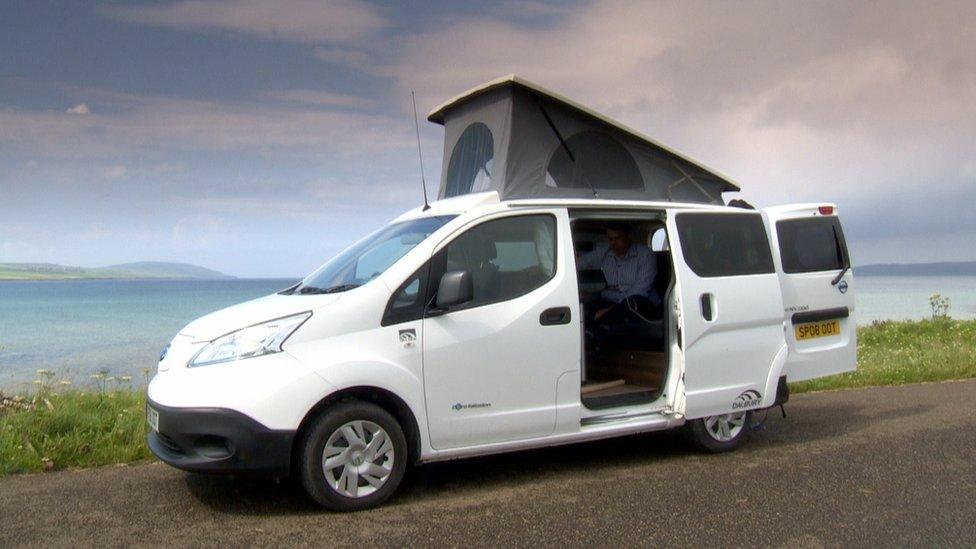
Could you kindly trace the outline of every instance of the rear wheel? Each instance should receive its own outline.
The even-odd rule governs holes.
[[[381,504],[395,492],[402,479],[408,458],[408,449],[402,429],[394,417],[376,404],[354,400],[342,402],[328,409],[317,418],[303,439],[301,466],[301,477],[304,488],[318,503],[333,511],[352,511],[366,509]]]
[[[712,416],[689,421],[684,427],[684,434],[689,443],[700,450],[715,453],[730,451],[739,446],[747,435],[749,422],[751,415],[750,411]]]

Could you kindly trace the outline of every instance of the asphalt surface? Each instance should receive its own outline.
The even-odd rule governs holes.
[[[976,381],[969,381],[798,395],[787,406],[787,419],[771,412],[763,430],[754,432],[745,446],[732,454],[706,455],[689,451],[675,435],[659,434],[431,465],[416,469],[393,501],[376,510],[344,515],[322,512],[293,485],[261,480],[191,475],[157,463],[0,479],[0,547],[22,546],[241,545],[437,546],[486,545],[543,546],[559,545],[797,547],[848,546],[976,546]]]

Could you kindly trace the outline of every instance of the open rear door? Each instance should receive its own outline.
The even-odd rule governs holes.
[[[854,288],[848,253],[836,207],[831,204],[802,204],[773,207],[764,210],[771,228],[771,243],[782,290],[786,325],[786,340],[789,347],[788,359],[783,372],[790,382],[820,377],[854,370],[856,366],[856,325],[854,315]]]
[[[763,217],[759,212],[729,209],[725,210],[675,212],[668,220],[668,230],[671,235],[679,302],[677,309],[684,361],[685,415],[690,419],[749,410],[771,405],[776,396],[768,394],[767,383],[773,370],[778,372],[786,353],[783,325],[783,305]],[[683,409],[679,398],[674,406],[677,411]]]

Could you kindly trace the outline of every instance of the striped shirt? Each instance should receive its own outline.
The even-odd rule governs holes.
[[[649,296],[656,273],[656,262],[653,252],[646,246],[639,244],[632,244],[623,257],[619,257],[611,251],[608,245],[598,246],[592,251],[582,255],[578,260],[578,269],[601,269],[607,281],[607,288],[600,293],[604,300],[616,303],[622,301],[629,296]]]

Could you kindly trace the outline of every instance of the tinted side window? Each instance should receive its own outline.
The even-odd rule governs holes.
[[[508,300],[525,294],[543,285],[555,275],[556,227],[555,218],[550,215],[525,215],[488,221],[472,228],[453,241],[433,260],[436,276],[432,276],[430,287],[433,294],[443,273],[458,270],[466,270],[471,273],[474,287],[474,299],[463,307],[468,308]],[[433,296],[428,301],[433,302]]]
[[[838,218],[834,217],[821,217],[778,221],[776,225],[784,273],[798,273],[839,270],[845,267],[848,263],[846,246]]]
[[[679,213],[676,217],[678,233],[685,262],[700,277],[711,277],[774,273],[772,258],[764,225],[760,214]]]

